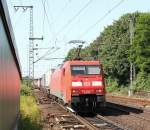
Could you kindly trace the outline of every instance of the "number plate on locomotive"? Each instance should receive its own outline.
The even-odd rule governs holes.
[[[90,94],[94,92],[91,90],[82,90],[82,93],[86,94]]]
[[[90,86],[91,85],[90,82],[84,82],[84,86]]]

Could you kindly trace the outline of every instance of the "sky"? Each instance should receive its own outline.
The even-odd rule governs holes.
[[[22,76],[27,76],[29,69],[29,57],[28,59],[29,39],[30,11],[28,8],[25,12],[20,8],[16,11],[13,6],[23,5],[28,6],[33,6],[33,25],[34,37],[43,37],[43,40],[38,40],[34,41],[34,46],[39,49],[35,51],[35,61],[45,54],[49,49],[51,53],[47,55],[42,59],[35,63],[35,78],[41,77],[44,73],[48,73],[48,71],[62,63],[63,59],[51,60],[44,60],[51,58],[64,58],[67,54],[70,49],[77,46],[73,44],[68,44],[69,41],[74,40],[82,40],[86,41],[85,46],[89,45],[92,41],[96,39],[104,29],[106,26],[113,24],[114,21],[119,19],[123,14],[130,13],[137,11],[142,12],[150,12],[150,0],[7,0],[8,7],[13,28],[16,40],[22,71]],[[122,1],[116,8],[112,8],[119,3]],[[108,13],[105,17],[102,16]]]

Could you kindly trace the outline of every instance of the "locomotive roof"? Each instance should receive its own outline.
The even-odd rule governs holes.
[[[64,67],[66,67],[70,65],[100,65],[101,64],[100,61],[83,61],[79,60],[81,61],[77,60],[72,60],[74,61],[67,61],[62,64],[59,68],[55,69],[53,73],[58,71],[62,69]]]
[[[99,65],[101,63],[98,61],[80,61],[77,60],[73,61],[68,61],[63,64],[76,65]]]

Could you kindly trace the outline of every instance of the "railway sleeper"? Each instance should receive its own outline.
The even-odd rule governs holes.
[[[61,128],[75,128],[76,129],[83,128],[87,127],[84,125],[64,125],[66,126],[61,126]]]
[[[103,127],[109,125],[106,123],[100,123],[102,124],[99,123],[97,124],[93,124],[94,126],[99,127]]]

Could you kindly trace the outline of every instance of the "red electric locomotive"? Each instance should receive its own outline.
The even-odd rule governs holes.
[[[66,104],[67,104],[77,111],[83,112],[87,112],[94,111],[97,109],[103,108],[105,105],[105,89],[104,76],[102,66],[99,62],[100,61],[66,61],[60,68],[55,70],[52,74],[51,76],[50,87],[50,94],[60,99]]]

